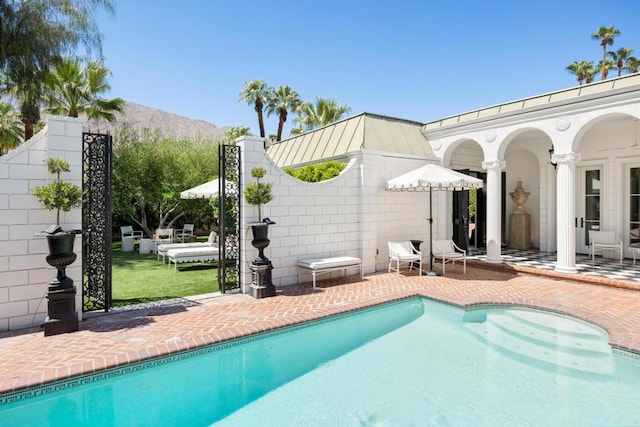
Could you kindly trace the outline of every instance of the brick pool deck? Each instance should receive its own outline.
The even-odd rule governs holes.
[[[242,294],[224,295],[198,300],[184,300],[170,305],[95,316],[81,322],[79,332],[46,337],[39,328],[0,333],[0,394],[150,358],[186,350],[230,339],[412,296],[419,295],[463,306],[479,304],[514,304],[547,309],[571,315],[598,325],[609,332],[611,345],[640,353],[640,283],[580,275],[570,275],[526,267],[491,265],[478,261],[468,261],[467,274],[462,275],[462,267],[447,268],[447,275],[438,277],[418,276],[414,273],[395,274],[379,273],[366,276],[361,282],[358,276],[321,281],[314,292],[310,283],[279,289],[276,297],[258,300]]]

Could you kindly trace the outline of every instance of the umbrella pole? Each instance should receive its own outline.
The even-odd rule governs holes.
[[[432,202],[432,189],[430,186],[429,190],[430,196],[430,209],[429,226],[430,252],[429,271],[425,273],[428,276],[439,276],[440,274],[433,269],[433,253],[432,249],[433,235],[433,225]]]
[[[432,249],[433,233],[433,224],[432,203],[432,190],[430,187],[430,216],[429,220],[430,228],[430,266],[429,268],[430,272],[433,272],[433,253]]]

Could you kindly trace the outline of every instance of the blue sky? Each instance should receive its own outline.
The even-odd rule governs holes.
[[[565,69],[573,60],[601,60],[601,46],[589,37],[601,25],[614,26],[623,33],[609,50],[625,47],[635,49],[634,56],[640,56],[640,0],[557,0],[553,1],[479,0],[404,1],[400,0],[251,1],[245,0],[116,0],[116,16],[99,15],[98,23],[103,36],[103,53],[106,66],[111,70],[111,95],[190,118],[205,120],[219,126],[248,126],[257,134],[257,119],[252,107],[237,102],[243,82],[260,78],[272,86],[290,85],[307,102],[319,97],[332,98],[351,107],[351,114],[369,112],[424,122],[499,103],[574,86],[578,83]],[[276,134],[277,118],[273,115],[265,121],[267,134]]]

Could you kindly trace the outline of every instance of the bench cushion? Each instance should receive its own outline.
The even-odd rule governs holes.
[[[219,251],[216,246],[207,246],[205,247],[192,247],[186,248],[172,249],[168,250],[167,255],[171,258],[187,258],[203,256],[212,255],[217,255]]]
[[[312,270],[319,270],[333,268],[361,265],[361,259],[356,257],[340,256],[342,257],[335,257],[300,259],[297,263],[298,266],[304,268]]]
[[[164,254],[173,249],[195,248],[198,247],[213,247],[208,243],[195,242],[191,243],[179,243],[163,244],[159,245],[157,249],[160,254]]]

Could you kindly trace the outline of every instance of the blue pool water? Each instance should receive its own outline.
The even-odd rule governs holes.
[[[565,317],[542,315],[538,312],[498,307],[466,311],[448,305],[416,298],[332,319],[219,346],[181,356],[170,357],[118,371],[83,379],[81,386],[72,382],[39,390],[43,395],[31,397],[21,393],[0,397],[0,426],[90,425],[97,426],[255,426],[411,426],[440,425],[599,426],[640,425],[640,359],[612,353],[603,330]]]

